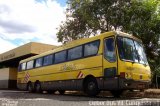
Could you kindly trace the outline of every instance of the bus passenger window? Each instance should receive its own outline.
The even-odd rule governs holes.
[[[75,59],[83,57],[82,56],[82,46],[79,46],[68,50],[68,60],[72,60]]]
[[[39,67],[42,66],[42,58],[39,58],[35,60],[36,62],[35,63],[35,67]]]
[[[66,61],[66,50],[64,51],[60,51],[62,52],[55,53],[55,63],[58,63]]]
[[[53,55],[49,55],[44,57],[43,65],[46,66],[44,65],[49,65],[53,63]]]
[[[26,68],[26,63],[22,63],[21,66],[21,70],[25,70]]]
[[[18,68],[18,72],[22,71],[21,65],[19,65]]]
[[[27,62],[27,69],[32,69],[34,64],[34,63],[33,59],[32,61]]]
[[[105,58],[110,62],[115,62],[116,61],[116,57],[115,50],[114,38],[109,38],[105,40],[105,44],[104,47],[105,45],[104,54]]]
[[[84,56],[89,56],[96,55],[98,53],[99,45],[99,41],[93,41],[95,42],[90,42],[92,43],[85,44],[84,49]]]

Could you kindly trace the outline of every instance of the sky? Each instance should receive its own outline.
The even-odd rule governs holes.
[[[55,45],[60,45],[62,44],[57,41],[56,33],[59,31],[57,29],[63,20],[64,22],[66,18],[65,16],[66,2],[68,0],[0,0],[0,49],[0,53],[2,53],[12,49],[30,42],[37,42]]]

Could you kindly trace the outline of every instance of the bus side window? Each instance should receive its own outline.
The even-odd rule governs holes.
[[[27,62],[27,69],[32,69],[34,65],[34,60],[30,60],[32,61]]]
[[[21,71],[27,70],[26,69],[26,63],[27,62],[21,64]]]
[[[68,60],[70,60],[77,59],[82,57],[82,46],[79,46],[68,50]]]
[[[85,57],[95,55],[98,53],[99,45],[100,41],[98,40],[96,41],[95,41],[88,43],[84,45],[84,55]]]
[[[22,70],[21,66],[23,65],[21,64],[19,64],[18,68],[18,72],[21,72]]]
[[[41,58],[39,58],[35,60],[35,67],[41,67],[42,65],[42,60],[44,59]]]
[[[53,63],[53,55],[49,55],[44,57],[43,64],[44,66],[49,65]]]
[[[55,61],[53,62],[58,63],[66,61],[66,50],[64,51],[60,51],[62,52],[55,53]]]

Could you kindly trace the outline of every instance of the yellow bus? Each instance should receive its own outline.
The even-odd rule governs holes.
[[[105,90],[111,91],[112,94],[116,97],[121,95],[122,91],[127,90],[132,90],[136,89],[141,90],[147,88],[150,83],[151,79],[151,75],[150,68],[148,64],[141,40],[140,40],[135,37],[125,33],[121,32],[112,31],[110,32],[103,33],[94,37],[81,39],[70,42],[64,45],[60,46],[53,50],[28,58],[24,60],[20,61],[18,72],[17,83],[17,87],[22,90],[27,90],[30,92],[40,92],[44,90],[50,92],[59,91],[60,94],[62,94],[67,90],[82,90],[90,96],[96,96],[100,91]]]

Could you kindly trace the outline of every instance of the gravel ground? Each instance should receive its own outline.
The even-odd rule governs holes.
[[[137,105],[142,106],[160,106],[160,99],[158,98],[150,98],[134,97],[130,97],[114,98],[109,94],[107,95],[102,92],[99,96],[95,97],[89,97],[82,93],[72,92],[67,92],[63,95],[59,95],[58,93],[54,94],[50,94],[44,93],[43,94],[29,93],[25,91],[6,90],[0,90],[0,106],[133,106]]]

